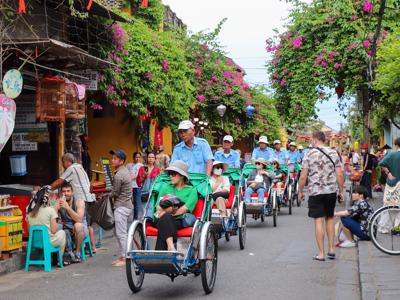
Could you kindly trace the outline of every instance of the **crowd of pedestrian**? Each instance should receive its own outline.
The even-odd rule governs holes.
[[[362,145],[360,154],[356,149],[343,149],[340,154],[337,150],[326,146],[326,138],[324,132],[314,132],[308,149],[291,141],[283,148],[280,140],[274,140],[271,148],[267,136],[260,136],[251,156],[251,161],[256,167],[249,175],[243,199],[248,203],[253,193],[257,193],[259,200],[263,200],[265,193],[273,183],[279,189],[283,175],[280,165],[302,164],[302,168],[299,180],[299,197],[304,200],[307,185],[309,216],[314,219],[316,240],[318,252],[312,259],[322,261],[326,258],[335,259],[334,239],[335,235],[334,217],[340,217],[344,239],[338,245],[342,247],[355,247],[355,236],[362,241],[370,239],[367,228],[369,216],[374,212],[368,202],[371,197],[376,174],[386,179],[384,203],[389,205],[400,188],[400,137],[395,141],[396,151],[384,156],[383,149],[374,154],[368,145]],[[140,152],[133,153],[133,162],[126,165],[127,155],[122,149],[111,150],[111,164],[115,172],[108,197],[113,198],[115,230],[118,248],[118,258],[111,264],[116,267],[125,266],[125,259],[128,225],[131,220],[139,220],[145,213],[142,207],[142,201],[148,199],[153,184],[157,176],[164,171],[169,177],[171,182],[164,187],[156,204],[146,214],[150,223],[159,230],[156,245],[156,250],[174,250],[178,229],[193,225],[196,219],[193,214],[197,199],[197,193],[189,183],[189,173],[201,173],[209,176],[213,201],[223,218],[227,217],[226,205],[230,190],[230,181],[223,173],[229,168],[242,168],[246,162],[239,149],[234,150],[234,138],[230,135],[223,136],[221,148],[214,152],[206,140],[195,135],[195,125],[189,119],[179,123],[178,134],[181,141],[174,147],[171,159],[165,152],[163,146],[156,147],[155,152],[146,153],[146,161]],[[65,172],[49,186],[41,190],[32,198],[27,219],[30,225],[41,224],[48,228],[52,245],[61,247],[64,257],[64,265],[81,262],[80,252],[83,240],[89,236],[94,253],[96,251],[90,209],[96,201],[90,191],[90,181],[82,165],[77,163],[73,154],[68,153],[61,157]],[[346,210],[335,213],[336,201],[343,202],[345,179],[354,179],[354,172],[359,172],[357,179],[360,183],[353,190],[351,207]],[[50,191],[60,188],[61,193],[52,204],[50,200]],[[325,253],[325,232],[328,239],[328,253]],[[271,164],[272,168],[265,168]]]

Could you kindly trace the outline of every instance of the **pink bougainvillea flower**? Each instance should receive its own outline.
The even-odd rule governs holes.
[[[91,106],[92,109],[95,110],[103,110],[103,108],[100,104],[96,103],[93,103]]]
[[[202,50],[206,50],[210,48],[206,45],[204,44],[200,46],[201,51]]]
[[[224,92],[224,95],[231,95],[233,92],[231,88],[227,88]]]
[[[158,47],[156,48],[161,48],[161,44],[157,42],[153,42],[153,46]]]
[[[152,79],[154,78],[154,74],[149,72],[148,72],[144,74],[144,77],[151,80]]]
[[[373,11],[373,4],[368,0],[366,0],[363,5],[363,11],[366,13],[372,13]]]
[[[334,66],[335,69],[340,69],[344,66],[342,64],[338,63],[337,62]]]
[[[332,61],[333,61],[336,56],[337,56],[337,52],[331,52],[329,56],[329,60]]]
[[[282,86],[285,86],[289,83],[285,80],[283,78],[280,82],[281,87]]]
[[[121,104],[125,107],[129,106],[128,105],[128,101],[125,99],[124,98],[121,102]]]
[[[351,51],[358,46],[358,43],[357,42],[353,42],[349,45],[348,50],[349,51]]]
[[[351,18],[352,21],[354,21],[358,19],[358,16],[357,15],[353,15]]]
[[[165,60],[165,61],[162,62],[162,67],[165,73],[169,73],[168,72],[170,68],[170,64],[171,66],[170,62]]]
[[[228,79],[228,78],[232,78],[233,77],[232,73],[231,73],[228,71],[224,71],[223,74],[224,77]]]
[[[280,61],[276,58],[273,58],[271,61],[272,64],[276,64]]]
[[[371,44],[372,43],[368,40],[364,40],[363,43],[363,45],[365,48],[369,48]]]
[[[205,96],[203,95],[198,95],[197,98],[200,102],[205,102],[206,100]]]
[[[267,47],[266,50],[268,52],[273,52],[277,50],[279,48],[276,46],[270,46],[272,47]]]
[[[322,61],[321,64],[322,67],[325,68],[329,65],[328,64],[326,61]]]
[[[214,75],[215,76],[212,76],[211,80],[214,82],[218,82],[219,80],[219,78],[218,77]]]
[[[300,48],[302,44],[302,37],[297,34],[295,38],[292,40],[292,44],[293,48]]]

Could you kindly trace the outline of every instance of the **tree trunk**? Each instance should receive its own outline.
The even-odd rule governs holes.
[[[364,143],[368,144],[369,145],[371,141],[370,123],[370,105],[368,87],[366,86],[362,86],[359,91],[359,102],[361,105],[363,121],[363,127]]]

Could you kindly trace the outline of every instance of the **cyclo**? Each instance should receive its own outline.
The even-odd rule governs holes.
[[[271,189],[271,193],[276,194],[277,201],[278,205],[278,211],[280,211],[282,205],[283,206],[288,207],[290,216],[292,213],[292,204],[293,188],[291,184],[290,185],[289,167],[286,165],[281,165],[283,164],[279,165],[279,170],[283,175],[283,179],[279,181],[282,183],[273,183]]]
[[[141,221],[134,221],[130,227],[128,233],[126,259],[126,271],[127,279],[130,289],[135,293],[141,289],[144,279],[146,273],[160,274],[168,276],[172,281],[178,276],[182,275],[186,276],[191,273],[195,275],[201,275],[203,288],[206,294],[211,293],[214,287],[217,273],[217,241],[215,232],[212,224],[209,220],[210,218],[211,204],[209,181],[207,176],[203,174],[189,173],[189,183],[197,189],[198,195],[198,199],[193,214],[197,219],[192,227],[183,228],[177,231],[178,240],[176,246],[177,251],[167,251],[153,250],[158,232],[157,228],[150,225],[149,218],[145,216]],[[151,210],[156,204],[159,198],[159,192],[163,185],[169,184],[170,180],[169,176],[165,174],[160,174],[156,179],[151,189],[149,197],[146,207],[146,211]]]
[[[288,193],[289,199],[291,199],[292,204],[290,208],[290,212],[289,212],[291,215],[291,208],[294,204],[296,201],[296,203],[299,208],[301,204],[301,200],[299,197],[299,181],[301,169],[301,165],[297,163],[293,163],[293,164],[289,164],[289,168],[292,165],[293,169],[289,171],[289,182]]]
[[[218,238],[225,236],[225,238],[228,242],[230,240],[230,236],[238,235],[239,239],[239,245],[241,250],[245,248],[246,232],[246,209],[240,192],[241,190],[241,178],[240,169],[234,168],[229,168],[222,174],[229,178],[231,184],[229,196],[226,206],[228,217],[226,223],[218,210],[214,204],[212,211],[212,215],[211,220]]]
[[[273,184],[268,190],[264,192],[264,197],[263,201],[258,201],[258,194],[255,192],[251,194],[251,202],[244,202],[245,208],[245,214],[250,215],[256,220],[260,218],[261,222],[265,222],[265,217],[269,216],[273,216],[273,226],[276,227],[277,225],[277,213],[278,207],[277,190],[273,188]],[[245,192],[247,185],[247,180],[251,172],[256,169],[255,164],[245,164],[243,168],[240,182],[241,184],[240,197],[245,197]],[[270,172],[271,170],[271,165],[267,165]]]

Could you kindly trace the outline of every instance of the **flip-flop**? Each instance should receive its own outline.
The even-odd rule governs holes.
[[[333,260],[336,258],[336,257],[335,253],[329,253],[328,251],[327,256],[327,258]]]
[[[321,261],[325,261],[325,258],[322,258],[317,255],[315,255],[311,258],[314,260]]]

